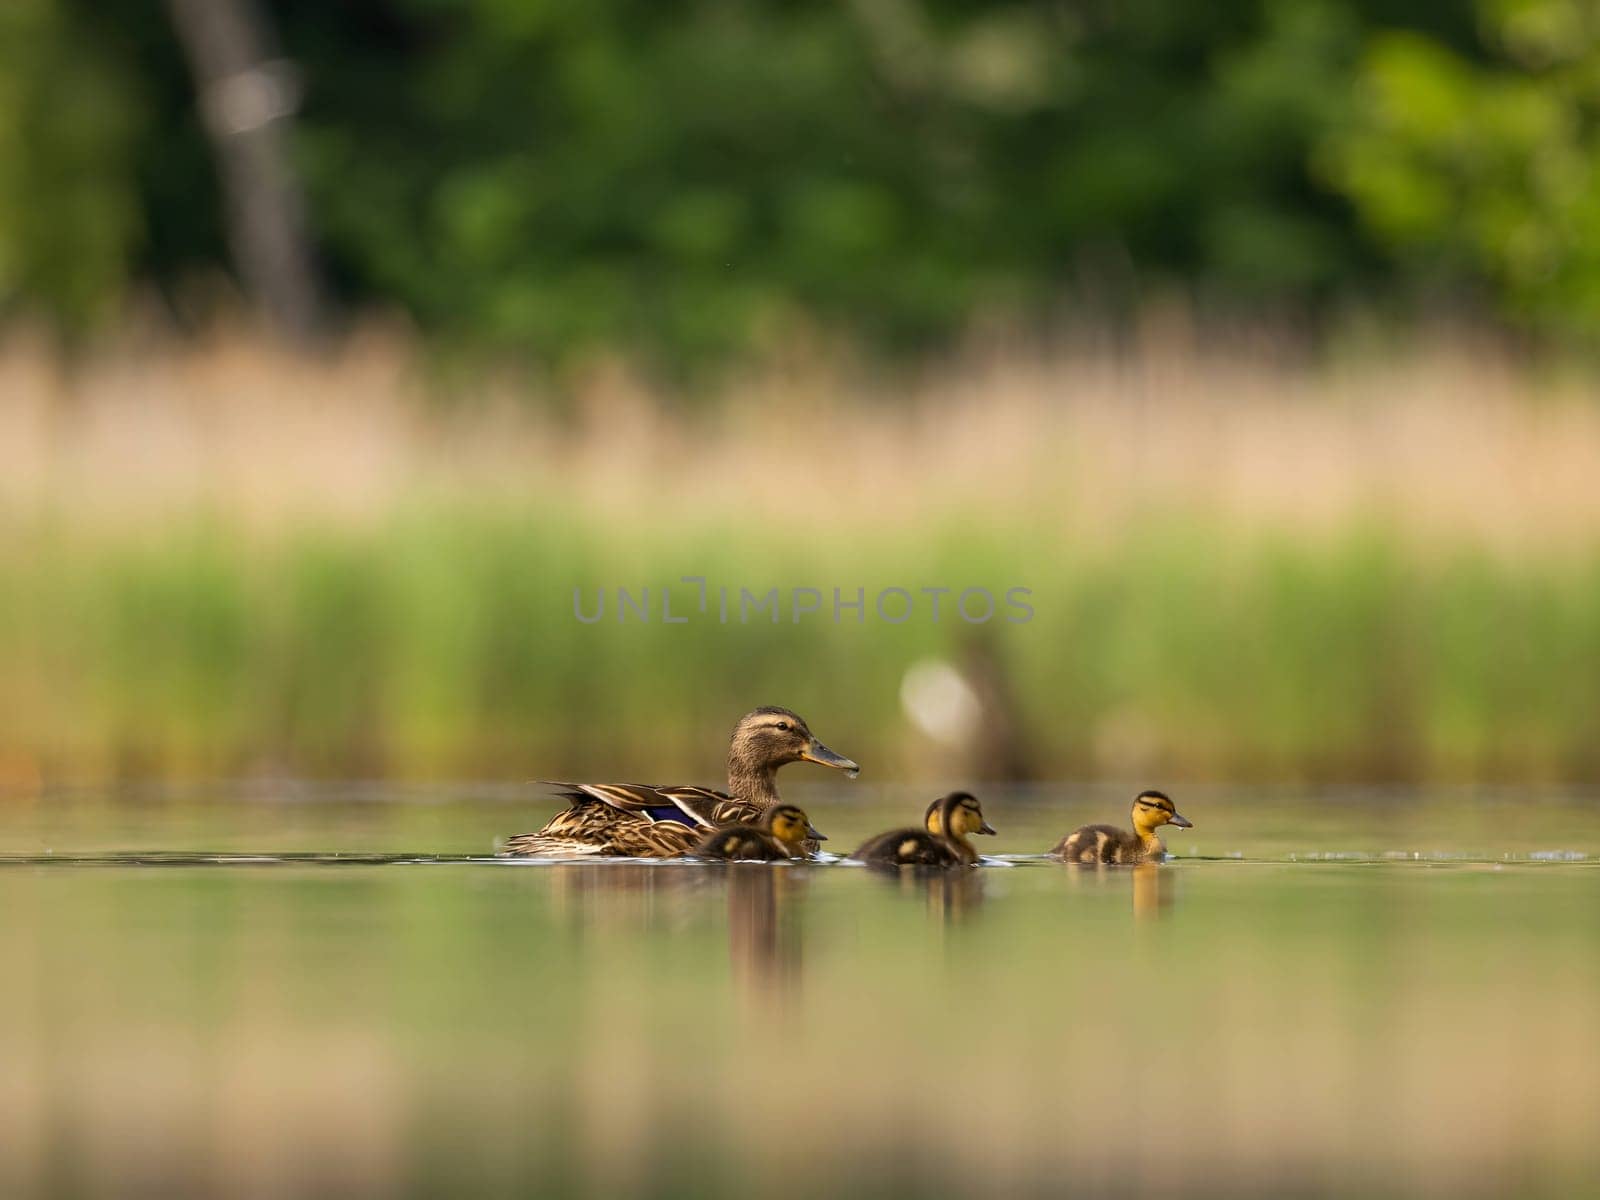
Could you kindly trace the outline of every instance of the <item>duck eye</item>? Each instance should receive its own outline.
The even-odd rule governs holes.
[[[780,721],[776,724],[776,728],[781,731],[789,731],[791,727],[789,723]]]

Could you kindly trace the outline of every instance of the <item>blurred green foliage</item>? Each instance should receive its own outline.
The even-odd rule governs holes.
[[[67,326],[82,326],[111,305],[128,282],[141,203],[131,161],[139,131],[132,114],[140,108],[136,79],[99,45],[81,40],[71,13],[57,0],[8,0],[0,9],[0,311],[25,302],[51,314]]]
[[[1071,304],[1115,315],[1152,289],[1181,286],[1211,306],[1312,314],[1341,299],[1438,294],[1439,285],[1470,285],[1511,317],[1582,334],[1600,325],[1599,18],[1579,0],[1242,0],[1191,6],[1161,0],[977,3],[966,0],[771,0],[660,5],[631,0],[279,0],[263,4],[307,88],[294,142],[322,253],[335,287],[352,306],[400,307],[430,331],[550,357],[597,344],[684,361],[752,349],[807,321],[888,346],[921,344],[986,311],[1028,316]],[[142,281],[157,283],[180,314],[227,258],[216,189],[186,70],[162,7],[145,0],[10,0],[0,18],[0,305],[84,323]]]
[[[1589,779],[1600,765],[1593,729],[1600,718],[1599,562],[1592,553],[1554,553],[1511,565],[1467,544],[1418,556],[1397,537],[1354,523],[1326,536],[1239,537],[1209,521],[1156,515],[1099,549],[1060,541],[1049,514],[981,535],[956,518],[804,550],[774,545],[735,518],[719,529],[623,527],[555,503],[494,510],[446,505],[399,513],[372,531],[299,530],[262,544],[228,525],[175,525],[156,538],[107,542],[47,524],[0,543],[0,751],[58,772],[227,775],[273,767],[311,775],[513,775],[541,762],[624,776],[714,770],[732,717],[758,703],[786,703],[811,716],[822,735],[893,776],[918,743],[899,701],[906,670],[930,656],[959,661],[975,629],[950,615],[891,625],[872,617],[872,597],[884,587],[1032,587],[1033,621],[981,626],[1017,697],[1041,778],[1086,777],[1120,769],[1128,752],[1161,773],[1213,779]],[[737,589],[803,586],[867,591],[866,621],[832,621],[831,603],[802,621],[737,620]],[[660,589],[682,576],[686,562],[709,578],[711,611],[679,626],[660,622]],[[615,587],[651,589],[651,621],[616,619]],[[585,626],[573,617],[572,587],[610,593],[605,620]],[[731,622],[717,621],[716,587],[735,597]],[[694,587],[676,586],[674,611],[693,610]]]
[[[1481,64],[1414,33],[1390,33],[1373,39],[1363,61],[1356,120],[1328,143],[1329,176],[1353,199],[1370,229],[1414,266],[1463,270],[1488,284],[1512,313],[1556,329],[1591,334],[1600,328],[1600,10],[1585,0],[1482,0],[1483,40],[1493,59]]]

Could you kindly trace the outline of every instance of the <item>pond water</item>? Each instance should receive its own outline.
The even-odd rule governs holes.
[[[554,806],[527,788],[254,785],[0,800],[0,1195],[762,1194],[1425,1195],[1574,1195],[1593,1191],[1600,1163],[1600,802],[1579,795],[1169,789],[1196,827],[1169,837],[1172,861],[1142,868],[1074,869],[1032,857],[1084,820],[1123,820],[1129,791],[1098,788],[979,789],[999,834],[990,866],[963,873],[889,877],[851,865],[532,864],[493,860],[495,838],[538,826]],[[931,792],[859,785],[789,788],[839,850],[918,815]]]

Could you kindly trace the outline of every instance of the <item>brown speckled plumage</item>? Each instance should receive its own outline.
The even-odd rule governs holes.
[[[1127,864],[1162,860],[1165,854],[1165,844],[1155,831],[1161,824],[1172,824],[1181,828],[1190,828],[1192,823],[1177,813],[1169,797],[1158,791],[1144,791],[1135,798],[1131,812],[1134,829],[1127,830],[1104,824],[1084,826],[1063,838],[1049,853],[1071,863],[1100,864]]]
[[[805,857],[807,845],[816,844],[807,834],[819,836],[810,826],[806,814],[794,805],[780,804],[768,810],[757,823],[742,823],[717,829],[705,835],[689,852],[692,857],[733,861],[777,861]]]
[[[555,784],[569,805],[537,832],[508,837],[500,850],[501,855],[566,859],[594,857],[674,858],[692,849],[709,830],[736,823],[757,823],[779,800],[774,776],[777,769],[790,762],[811,761],[856,773],[858,766],[820,744],[796,713],[776,706],[756,709],[740,720],[731,738],[728,759],[729,790],[725,792],[698,786],[660,786],[641,784]]]

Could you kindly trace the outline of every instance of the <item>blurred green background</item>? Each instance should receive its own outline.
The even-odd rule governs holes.
[[[1592,779],[1600,704],[1600,420],[1589,348],[1600,320],[1600,17],[1576,0],[1434,3],[700,3],[354,0],[338,4],[9,0],[0,29],[0,790],[82,778],[259,774],[434,776],[718,773],[727,728],[759,702],[799,707],[829,742],[891,778]],[[692,573],[732,588],[1030,587],[1031,623],[578,624],[572,589],[659,588]]]
[[[890,345],[928,345],[983,311],[1034,315],[1069,303],[1123,310],[1156,282],[1225,307],[1318,316],[1343,303],[1402,305],[1441,300],[1542,328],[1591,335],[1600,316],[1600,201],[1595,200],[1596,14],[1580,0],[1291,0],[1188,6],[1155,2],[985,3],[915,0],[664,5],[613,0],[359,0],[230,4],[257,12],[263,61],[288,64],[299,106],[290,151],[332,289],[351,305],[402,309],[430,332],[552,356],[623,341],[673,362],[745,349],[801,318]],[[142,287],[194,318],[196,281],[228,270],[227,233],[214,166],[174,22],[190,5],[131,0],[13,0],[0,32],[0,303],[76,326],[115,311]]]
[[[898,1194],[1573,1196],[1596,1175],[1600,655],[1600,15],[1581,0],[961,3],[944,0],[584,0],[0,0],[0,1016],[0,1194],[301,1196],[543,1191],[575,1195]],[[915,879],[841,865],[537,864],[487,856],[559,804],[536,777],[718,782],[733,720],[766,703],[795,707],[863,779],[795,765],[782,782],[844,853],[956,785],[981,793],[1006,861]],[[1166,864],[1081,871],[1036,856],[1081,822],[1125,819],[1132,787],[1168,788],[1192,820]],[[955,594],[1028,588],[1029,622],[961,620]],[[740,621],[737,596],[777,589],[783,611]],[[868,597],[864,620],[832,620],[832,591]],[[618,589],[650,594],[650,619],[618,619]],[[874,611],[893,587],[918,600],[903,624]],[[822,611],[792,618],[798,588],[822,593]],[[920,588],[950,589],[937,624]]]

